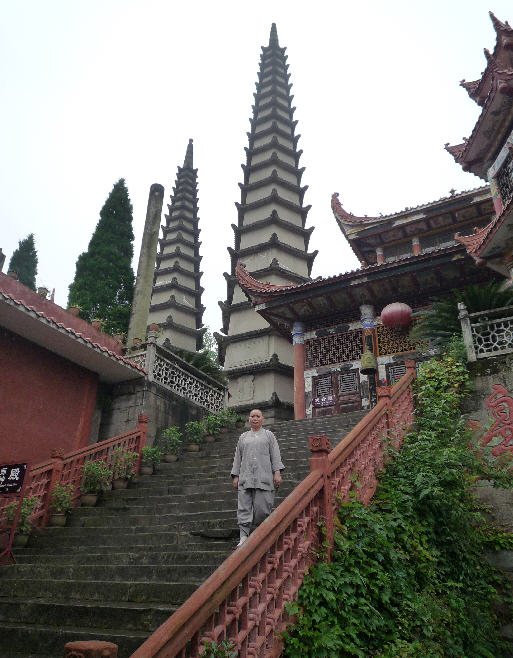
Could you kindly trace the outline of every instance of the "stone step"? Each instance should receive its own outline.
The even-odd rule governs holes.
[[[153,565],[118,565],[114,564],[78,565],[21,564],[13,566],[0,566],[0,577],[22,581],[33,580],[40,581],[44,580],[67,581],[73,580],[80,581],[109,581],[113,583],[129,582],[133,583],[150,582],[176,582],[180,580],[187,582],[195,582],[205,580],[214,570],[211,564],[187,563],[179,563],[170,565],[157,564]]]
[[[19,565],[55,564],[66,565],[74,564],[87,565],[129,565],[133,566],[148,565],[201,564],[219,564],[231,554],[233,541],[223,543],[223,550],[219,550],[219,542],[213,543],[213,549],[208,551],[210,545],[203,543],[192,547],[188,546],[180,551],[148,551],[112,552],[112,547],[104,547],[103,553],[95,546],[96,552],[90,553],[85,551],[79,552],[74,548],[68,552],[63,552],[63,548],[54,553],[44,552],[40,550],[27,552],[23,554],[16,552],[16,558]]]
[[[58,601],[69,601],[71,606],[76,602],[92,601],[107,602],[132,602],[136,603],[149,602],[160,602],[175,606],[181,605],[197,588],[205,580],[201,578],[174,582],[134,582],[103,580],[92,581],[86,580],[72,580],[22,579],[14,578],[2,578],[2,596],[13,600],[52,599]]]
[[[36,599],[32,600],[14,601],[0,597],[0,625],[10,622],[29,623],[36,619],[40,625],[50,625],[59,619],[59,626],[74,626],[104,629],[116,627],[144,632],[150,632],[161,624],[176,611],[177,607],[155,603],[105,603],[100,601],[88,602],[76,602],[71,608],[68,602]]]
[[[37,624],[31,623],[29,624],[11,622],[3,624],[2,636],[9,639],[9,644],[17,649],[17,653],[25,658],[37,649],[37,658],[48,656],[52,658],[62,658],[64,647],[67,642],[81,640],[102,640],[112,642],[118,645],[118,658],[128,658],[144,641],[148,636],[149,632],[120,629],[105,629],[103,633],[94,628],[70,627]]]

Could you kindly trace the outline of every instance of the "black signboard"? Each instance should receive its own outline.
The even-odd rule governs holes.
[[[0,465],[0,495],[9,494],[18,494],[22,491],[24,479],[27,471],[27,463],[18,464]]]

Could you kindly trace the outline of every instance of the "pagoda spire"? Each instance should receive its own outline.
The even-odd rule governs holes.
[[[242,165],[244,176],[240,184],[241,198],[237,204],[238,222],[233,227],[235,236],[234,248],[228,248],[231,259],[230,273],[225,275],[227,282],[227,299],[222,303],[224,336],[216,334],[228,380],[229,405],[242,413],[254,408],[262,409],[267,420],[292,416],[293,398],[293,353],[291,344],[255,312],[235,277],[237,262],[245,263],[248,273],[256,280],[279,285],[297,284],[308,281],[316,252],[308,253],[308,242],[313,229],[304,227],[310,207],[302,203],[307,186],[300,186],[304,169],[298,166],[302,151],[297,148],[299,136],[295,134],[296,125],[285,48],[280,47],[275,23],[271,27],[268,47],[263,45],[246,152],[246,163]]]
[[[201,272],[199,268],[201,263],[198,221],[197,170],[193,168],[193,139],[188,142],[183,167],[178,167],[176,180],[168,207],[169,212],[166,216],[166,225],[162,227],[163,235],[159,242],[160,246],[156,261],[153,288],[148,322],[161,325],[158,342],[173,350],[182,350],[193,352],[201,348],[203,339],[202,318],[204,308],[201,304],[201,295],[204,289],[200,287]]]

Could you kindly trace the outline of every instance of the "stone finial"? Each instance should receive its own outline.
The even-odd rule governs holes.
[[[190,139],[189,140],[184,161],[183,168],[193,168],[193,141],[194,140]]]
[[[0,249],[0,272],[2,272],[4,263],[5,263],[5,259],[6,257],[1,248]]]
[[[269,45],[270,46],[274,45],[279,46],[279,42],[276,25],[277,24],[273,23],[272,24],[270,32]]]

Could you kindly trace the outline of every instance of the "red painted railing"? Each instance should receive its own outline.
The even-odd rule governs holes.
[[[115,449],[121,448],[125,451],[133,451],[140,454],[146,442],[146,437],[148,417],[144,415],[139,415],[137,429],[88,446],[66,455],[54,450],[50,459],[31,468],[28,474],[29,481],[25,489],[24,496],[34,496],[38,498],[38,504],[31,518],[35,525],[45,525],[48,517],[51,492],[58,483],[64,485],[71,483],[74,489],[73,502],[74,507],[79,503],[83,466],[88,461],[104,461],[110,464],[112,459],[112,454]],[[0,498],[0,519],[3,515],[3,510],[10,501],[6,498]],[[140,456],[136,465],[136,472],[139,473]]]
[[[382,467],[387,440],[397,448],[413,420],[413,403],[411,383],[415,375],[415,362],[407,362],[407,374],[392,388],[380,389],[378,403],[330,453],[327,436],[310,436],[311,472],[264,522],[252,533],[247,542],[230,556],[166,622],[133,654],[131,658],[186,658],[200,656],[205,641],[232,641],[240,658],[265,658],[279,655],[281,650],[279,634],[291,621],[284,604],[295,600],[306,571],[325,551],[323,534],[318,523],[323,522],[328,546],[333,545],[333,519],[340,497],[347,500],[351,489],[362,502],[370,501],[377,484],[376,475]]]

